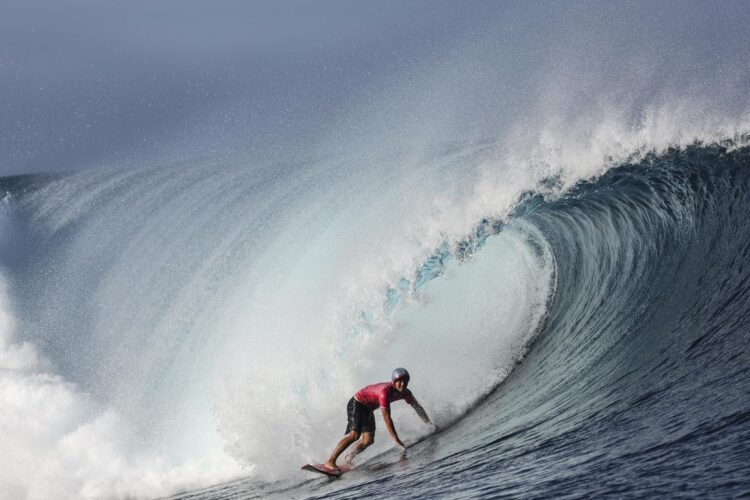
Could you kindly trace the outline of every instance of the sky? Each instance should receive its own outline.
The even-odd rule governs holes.
[[[414,134],[414,141],[450,140],[461,135],[496,134],[512,121],[517,122],[542,95],[553,101],[563,94],[569,110],[582,106],[605,90],[607,95],[649,100],[684,84],[687,90],[702,86],[732,96],[724,105],[731,107],[747,97],[748,3],[720,1],[716,7],[691,2],[567,2],[323,1],[252,2],[236,1],[73,1],[5,0],[0,3],[0,175],[77,170],[111,165],[134,166],[165,163],[180,157],[225,157],[241,153],[272,158],[310,154],[310,143],[333,153],[332,143],[356,144],[342,134],[368,139],[372,146]]]
[[[189,141],[206,127],[243,136],[246,146],[273,142],[273,135],[302,133],[316,116],[349,98],[375,74],[381,75],[391,68],[409,64],[419,51],[444,43],[470,23],[475,14],[448,3],[385,2],[227,2],[75,1],[71,2],[5,1],[0,6],[0,92],[3,110],[0,119],[0,172],[9,173],[74,169],[111,161],[127,162],[129,154],[155,155],[163,145],[158,142]]]

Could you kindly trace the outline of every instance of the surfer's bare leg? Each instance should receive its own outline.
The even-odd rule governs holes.
[[[351,463],[355,456],[366,449],[368,447],[373,444],[374,440],[374,432],[363,432],[356,446],[345,456],[347,463]]]
[[[330,469],[337,469],[336,461],[341,453],[348,447],[353,443],[359,439],[359,434],[357,431],[353,430],[340,440],[329,459],[324,465]]]

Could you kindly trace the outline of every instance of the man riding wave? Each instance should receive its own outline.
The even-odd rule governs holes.
[[[398,436],[391,417],[390,403],[403,399],[414,409],[417,414],[425,423],[435,427],[422,407],[407,387],[411,376],[405,368],[397,368],[392,372],[391,382],[386,382],[369,385],[356,392],[347,405],[348,422],[344,438],[339,442],[325,465],[329,470],[338,470],[336,460],[350,445],[359,439],[359,443],[347,456],[347,462],[351,462],[354,457],[374,442],[375,426],[374,410],[380,408],[387,429],[396,445],[403,450],[407,449]]]

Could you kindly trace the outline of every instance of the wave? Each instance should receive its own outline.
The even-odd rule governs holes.
[[[696,145],[666,152],[613,168],[595,180],[581,182],[561,197],[552,200],[533,194],[517,208],[517,217],[538,228],[554,255],[557,286],[544,323],[522,363],[473,411],[430,443],[420,443],[410,451],[409,474],[394,474],[391,466],[382,471],[372,464],[365,482],[317,489],[315,494],[332,497],[420,491],[420,495],[545,496],[740,495],[746,490],[746,475],[742,471],[749,454],[744,443],[750,434],[750,406],[745,395],[750,384],[750,374],[747,351],[750,297],[749,245],[747,240],[750,178],[750,148]]]
[[[576,162],[559,150],[521,165],[497,143],[452,144],[418,162],[412,156],[374,160],[365,169],[332,162],[237,165],[204,161],[165,168],[3,179],[3,231],[2,362],[4,448],[26,450],[15,467],[2,473],[3,492],[9,496],[153,496],[251,475],[253,481],[288,481],[291,465],[321,458],[342,431],[342,406],[357,387],[385,376],[394,365],[406,365],[413,373],[413,390],[443,428],[439,450],[420,442],[412,458],[424,483],[446,462],[463,472],[469,463],[497,479],[466,482],[466,491],[562,492],[566,471],[580,471],[579,490],[597,494],[618,481],[605,464],[620,463],[630,472],[654,447],[693,433],[703,437],[726,419],[732,432],[747,428],[743,404],[733,395],[747,388],[741,329],[746,320],[745,226],[748,151],[739,135],[729,143],[629,151],[630,162],[616,159],[620,146],[609,150],[612,163]],[[554,456],[571,462],[519,487],[523,458],[540,460]],[[395,407],[396,418],[405,435],[423,435],[417,419]],[[606,480],[599,487],[582,477],[592,470]],[[698,471],[707,462],[692,456],[691,470]],[[701,396],[713,400],[710,416]],[[717,482],[702,475],[704,488]],[[349,486],[367,494],[368,485]]]

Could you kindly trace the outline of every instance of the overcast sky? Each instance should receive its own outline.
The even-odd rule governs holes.
[[[518,116],[526,95],[548,68],[568,64],[574,66],[589,58],[614,80],[631,78],[632,61],[659,55],[651,64],[671,64],[669,73],[711,86],[734,70],[740,94],[746,90],[749,10],[745,2],[720,2],[717,8],[696,3],[546,3],[402,1],[385,2],[343,1],[248,2],[244,1],[3,1],[0,5],[0,175],[88,168],[117,163],[137,165],[145,161],[163,161],[178,151],[217,156],[236,149],[269,154],[316,135],[336,123],[366,123],[381,120],[369,134],[388,129],[389,120],[376,116],[382,106],[373,103],[390,101],[391,114],[408,109],[410,127],[423,127],[434,121],[453,122],[457,130],[498,120],[500,115]],[[434,112],[444,107],[443,118]]]

